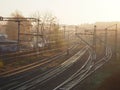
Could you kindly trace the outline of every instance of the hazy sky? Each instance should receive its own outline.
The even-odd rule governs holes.
[[[60,23],[69,24],[74,24],[89,23],[99,21],[120,21],[120,0],[0,0],[0,16],[10,16],[10,14],[16,10],[21,11],[24,16],[31,16],[34,12],[38,11],[43,12],[50,12],[54,15],[59,19]]]

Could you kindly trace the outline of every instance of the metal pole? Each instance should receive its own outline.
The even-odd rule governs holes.
[[[115,58],[117,61],[117,24],[116,24],[115,37]]]
[[[68,33],[68,46],[67,51],[67,55],[69,55],[69,47],[70,42],[69,38],[70,40],[69,34],[69,30]]]
[[[93,36],[93,46],[95,53],[96,51],[96,25],[94,25],[94,29]]]
[[[78,28],[79,27],[75,26],[75,41],[77,38],[76,36],[77,32]]]
[[[52,46],[51,43],[52,39],[51,30],[52,22],[50,22],[49,31],[49,37],[50,35],[49,40],[49,48],[50,50]]]
[[[76,25],[75,27],[75,35],[77,32],[78,27]]]
[[[39,45],[38,47],[39,41],[38,42],[39,30],[39,20],[38,18],[38,23],[37,34],[37,51],[39,51]]]
[[[42,40],[42,45],[44,51],[45,47],[44,49],[45,45],[44,32],[44,27],[43,23],[40,24],[40,28],[41,34],[40,32]]]
[[[105,30],[105,46],[104,50],[106,50],[107,44],[107,27]]]
[[[66,26],[62,26],[64,27],[64,38],[65,38]]]
[[[20,43],[20,21],[18,19],[17,23],[18,21],[18,52],[20,49],[19,45]]]

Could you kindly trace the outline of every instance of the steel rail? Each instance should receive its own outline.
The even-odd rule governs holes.
[[[39,83],[40,84],[40,83],[43,83],[49,80],[49,79],[51,79],[56,76],[58,75],[67,69],[67,68],[69,68],[70,66],[73,65],[73,63],[75,63],[75,61],[77,61],[78,58],[80,58],[80,56],[82,56],[86,52],[84,50],[85,48],[81,50],[76,54],[69,59],[65,61],[64,63],[62,63],[61,65],[52,70],[43,76],[41,77],[41,75],[40,76],[38,76],[31,79],[32,79],[25,82],[20,85],[20,84],[18,86],[15,86],[15,87],[11,88],[9,90],[14,90],[14,89],[23,89],[24,90],[29,88],[29,89],[35,86],[35,85]],[[82,52],[82,54],[81,55],[79,55]],[[75,59],[76,56],[78,57]],[[79,55],[79,57],[78,56]],[[83,51],[84,51],[84,52]],[[73,60],[74,59],[74,60]]]
[[[92,55],[89,51],[89,55],[90,54],[87,60],[80,69],[76,70],[78,71],[76,72],[70,77],[62,83],[52,90],[66,90],[73,85],[73,83],[78,76],[84,74],[87,70],[88,66],[87,68],[87,65],[91,59]]]
[[[75,73],[65,81],[59,85],[55,88],[52,90],[69,90],[75,86],[81,81],[91,74],[91,73],[101,67],[105,62],[105,60],[109,60],[112,56],[112,52],[110,48],[107,47],[106,50],[105,56],[100,60],[98,62],[91,64],[93,63],[89,63],[87,67],[87,65],[86,63],[87,69],[83,69],[83,68],[81,70],[81,68]],[[89,46],[90,46],[90,45],[79,36],[79,37],[82,41],[84,43]],[[93,55],[97,55],[95,54],[94,53],[91,47],[90,48],[91,52]],[[92,55],[90,55],[91,59],[91,61],[94,61],[92,59],[96,58],[97,57],[92,57]],[[97,66],[95,69],[95,64]],[[89,57],[88,60],[90,60]],[[102,64],[100,63],[103,62]],[[83,67],[84,65],[85,65],[84,63]]]
[[[49,57],[28,65],[19,68],[17,68],[13,70],[3,73],[0,74],[0,77],[1,75],[5,77],[7,75],[8,76],[7,74],[14,72],[16,73],[16,71],[19,71],[31,67],[31,70],[33,68],[32,66],[34,66],[35,67],[35,65],[39,66],[39,64],[44,63],[45,64],[45,61],[46,63],[51,62],[51,59],[57,59],[58,57],[61,57],[61,56],[66,54],[66,51],[65,50],[57,54],[57,55],[54,55],[54,56]],[[71,51],[77,47],[77,45],[76,46],[73,46],[70,48]],[[9,75],[9,76],[11,76]],[[46,52],[46,51],[45,51]],[[13,74],[12,74],[13,75]]]
[[[50,63],[50,61],[54,62],[55,60],[55,59],[60,58],[62,57],[60,56],[65,55],[66,55],[66,52],[65,51],[60,53],[62,54],[63,55],[58,55],[58,56],[52,58],[52,57],[46,60],[45,59],[41,61],[49,61]],[[72,46],[70,47],[70,51],[73,52],[73,50],[78,48],[78,45],[74,45],[76,46]],[[23,76],[15,78],[11,79],[14,81],[17,81],[23,77],[24,76],[25,76],[27,75],[23,75]],[[14,83],[10,85],[7,85],[1,88],[7,88],[9,86],[14,85]],[[52,71],[50,69],[49,72],[46,72],[40,76],[43,76],[48,73]],[[35,65],[30,65],[31,69],[33,68],[31,67]],[[49,59],[54,59],[53,61]],[[38,65],[37,64],[37,66],[38,66]],[[11,83],[12,83],[12,82],[11,81]]]
[[[106,50],[107,55],[102,58],[101,60],[99,60],[100,61],[91,66],[89,66],[89,68],[87,70],[83,70],[84,71],[77,74],[77,76],[75,76],[73,75],[73,78],[68,78],[71,79],[71,80],[66,81],[68,83],[66,84],[65,82],[55,88],[55,89],[52,90],[69,90],[73,88],[75,86],[95,71],[100,68],[103,65],[106,63],[106,59],[107,59],[107,61],[112,57],[112,52],[110,48],[108,48]],[[63,87],[60,86],[64,85]],[[72,79],[74,79],[72,80]],[[66,85],[65,85],[66,84]]]

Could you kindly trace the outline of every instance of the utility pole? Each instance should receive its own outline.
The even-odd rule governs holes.
[[[105,46],[104,50],[106,50],[107,44],[107,34],[108,36],[107,32],[107,28],[105,28]]]
[[[96,54],[96,25],[94,25],[94,29],[93,36],[93,48]]]
[[[75,41],[77,38],[76,36],[77,32],[78,28],[79,27],[75,26]]]
[[[77,33],[78,28],[79,27],[75,26],[75,33]]]
[[[68,30],[68,46],[67,51],[67,55],[69,55],[69,49],[70,39],[69,34],[70,32]]]
[[[17,41],[18,45],[18,52],[20,49],[20,21],[18,19],[17,23],[18,21],[18,43]]]
[[[117,61],[117,36],[118,38],[117,33],[117,24],[116,24],[115,37],[115,58]]]
[[[63,26],[64,30],[64,38],[65,38],[66,26]]]
[[[37,48],[36,48],[39,53],[39,48],[38,43],[39,45],[39,39],[38,41],[39,37],[38,39],[39,33],[39,18],[37,21],[38,25],[37,30],[37,35],[36,33],[37,37],[37,41],[36,45],[37,43]]]

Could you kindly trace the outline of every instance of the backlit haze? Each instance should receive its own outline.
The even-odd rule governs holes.
[[[37,11],[42,12],[49,12],[56,16],[59,20],[60,23],[65,24],[75,24],[88,23],[92,23],[100,21],[106,22],[111,21],[120,21],[120,10],[119,12],[120,6],[120,0],[0,0],[0,16],[10,16],[10,14],[16,10],[20,11],[23,15],[24,16],[28,17],[30,16]]]

